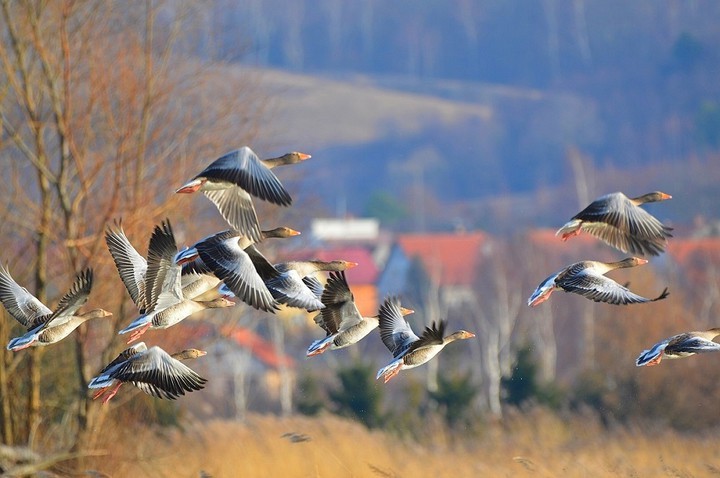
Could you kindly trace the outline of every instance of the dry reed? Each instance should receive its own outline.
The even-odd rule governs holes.
[[[499,423],[487,425],[479,436],[451,440],[429,437],[422,445],[381,431],[369,430],[359,423],[329,415],[318,418],[265,416],[253,415],[244,423],[221,421],[187,423],[183,430],[126,429],[117,424],[101,445],[112,451],[108,456],[90,462],[88,468],[102,471],[113,477],[196,477],[200,476],[225,477],[422,477],[531,476],[538,477],[639,476],[712,476],[720,474],[717,433],[700,436],[688,436],[672,431],[655,432],[629,428],[607,431],[593,418],[575,416],[567,421],[541,409],[522,414],[512,413]]]

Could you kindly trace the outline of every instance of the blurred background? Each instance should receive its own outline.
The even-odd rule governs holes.
[[[720,473],[717,455],[720,384],[716,356],[708,355],[639,370],[633,362],[641,351],[671,334],[720,326],[719,150],[720,146],[720,4],[714,1],[498,0],[350,1],[334,0],[72,1],[0,0],[0,163],[5,171],[0,186],[0,258],[16,280],[52,308],[82,267],[94,267],[96,278],[88,306],[112,310],[113,318],[83,325],[69,338],[46,349],[0,353],[0,469],[12,475],[94,473],[111,476],[445,476],[508,475],[572,476],[637,475],[705,476]],[[325,334],[305,311],[285,307],[274,316],[246,306],[203,312],[168,330],[147,332],[145,342],[173,351],[192,346],[209,352],[190,366],[208,380],[206,388],[172,402],[156,400],[127,385],[107,406],[91,401],[86,383],[126,346],[116,332],[138,316],[103,242],[105,227],[118,219],[142,256],[154,225],[169,217],[181,247],[228,227],[207,199],[173,192],[218,156],[247,144],[263,159],[296,150],[313,155],[308,162],[274,170],[295,199],[290,209],[255,201],[263,229],[286,225],[304,234],[258,246],[273,262],[310,258],[358,261],[346,275],[360,312],[372,317],[385,296],[396,295],[417,312],[407,318],[417,333],[433,320],[448,319],[450,328],[473,330],[477,338],[452,345],[433,361],[382,385],[374,373],[392,359],[375,332],[354,347],[306,359],[306,347]],[[674,230],[666,253],[642,267],[611,276],[649,298],[670,287],[667,301],[618,308],[562,293],[532,310],[525,303],[538,282],[566,265],[583,259],[618,260],[624,256],[585,234],[563,243],[553,232],[598,196],[619,190],[632,197],[659,189],[674,198],[645,208]],[[6,342],[24,331],[3,311],[0,338]]]

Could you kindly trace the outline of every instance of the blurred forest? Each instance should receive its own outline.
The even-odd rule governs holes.
[[[60,344],[18,352],[0,351],[0,470],[22,477],[48,468],[61,476],[92,469],[114,476],[160,476],[179,464],[164,459],[189,447],[187,477],[202,470],[230,477],[221,461],[244,452],[228,448],[233,439],[255,441],[237,470],[327,476],[342,467],[351,476],[393,476],[443,470],[443,459],[456,459],[465,476],[513,469],[541,476],[661,473],[692,476],[720,469],[716,454],[720,385],[716,356],[708,355],[637,370],[636,354],[669,334],[720,326],[720,239],[717,234],[720,127],[718,3],[708,0],[685,2],[607,2],[594,0],[378,2],[247,0],[188,1],[0,0],[0,161],[6,172],[0,186],[0,258],[16,280],[52,308],[81,269],[94,267],[95,283],[88,305],[113,311],[113,317],[84,324]],[[286,225],[303,231],[301,238],[261,246],[276,262],[306,247],[325,248],[304,231],[315,217],[365,215],[379,219],[384,234],[481,230],[489,233],[478,256],[468,295],[449,300],[419,260],[410,267],[402,302],[417,312],[408,318],[415,328],[441,317],[478,334],[476,339],[450,346],[437,359],[382,386],[374,374],[390,357],[375,333],[352,348],[305,360],[305,348],[322,334],[308,314],[284,309],[274,317],[239,305],[146,336],[169,351],[194,346],[210,352],[191,366],[209,380],[207,388],[171,402],[156,400],[127,385],[107,406],[92,401],[86,383],[126,345],[116,331],[138,316],[103,242],[105,227],[118,219],[142,255],[153,226],[170,217],[180,246],[227,227],[208,200],[176,196],[173,191],[219,155],[246,143],[263,157],[298,149],[314,156],[305,164],[277,173],[296,201],[291,209],[256,204],[263,227]],[[667,253],[643,267],[612,276],[648,297],[669,286],[671,297],[658,303],[617,307],[559,293],[536,310],[526,307],[527,295],[549,273],[580,259],[617,260],[609,248],[584,235],[562,244],[552,232],[598,194],[618,190],[638,195],[658,188],[674,199],[647,209],[676,230]],[[0,344],[19,334],[21,327],[3,310],[0,322]],[[337,448],[334,457],[318,456],[296,451],[316,443]],[[683,446],[692,462],[658,445],[656,435]],[[413,468],[425,453],[436,454],[429,469]],[[603,436],[622,445],[604,448]],[[361,286],[349,272],[350,289]]]

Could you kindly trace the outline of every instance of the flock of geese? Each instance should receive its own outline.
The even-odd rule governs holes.
[[[418,336],[404,317],[414,311],[402,306],[397,296],[386,297],[375,316],[365,317],[358,310],[344,272],[358,264],[347,261],[291,261],[272,264],[257,247],[264,239],[293,237],[301,233],[287,227],[261,230],[253,202],[253,197],[281,206],[291,206],[292,198],[271,169],[308,160],[310,155],[294,152],[275,158],[262,160],[246,145],[219,158],[175,192],[189,194],[200,191],[213,203],[231,228],[211,235],[179,251],[169,219],[153,228],[145,258],[130,243],[119,220],[105,230],[105,240],[121,279],[138,311],[138,317],[118,333],[129,334],[127,345],[137,341],[148,329],[167,329],[200,310],[233,307],[233,297],[258,310],[273,313],[282,305],[318,312],[313,320],[327,335],[309,345],[307,357],[353,345],[378,328],[381,340],[393,356],[390,363],[378,371],[377,378],[388,382],[402,370],[416,367],[429,361],[451,342],[476,336],[464,329],[445,336],[446,320],[434,321]],[[88,387],[96,390],[93,400],[102,396],[106,404],[126,382],[157,398],[171,399],[203,388],[207,380],[181,362],[206,355],[204,351],[190,348],[170,355],[161,348],[138,342],[124,350],[91,380]],[[657,192],[631,199],[618,192],[599,198],[557,231],[564,241],[584,230],[624,252],[654,256],[664,251],[671,230],[640,207],[644,203],[669,199],[669,195]],[[0,264],[0,300],[10,315],[27,329],[27,333],[10,341],[6,348],[13,351],[60,342],[84,321],[113,315],[101,308],[79,314],[80,308],[87,302],[93,283],[93,269],[82,270],[53,311],[15,282],[7,269]],[[611,270],[648,263],[646,259],[631,257],[618,262],[583,261],[571,265],[543,280],[527,302],[532,308],[549,299],[554,290],[577,293],[595,301],[620,305],[656,301],[668,297],[667,288],[652,300],[636,294],[604,275]],[[636,365],[656,365],[663,357],[674,358],[720,349],[712,339],[720,334],[720,327],[704,332],[688,332],[663,340],[641,354]],[[324,285],[315,277],[321,270],[329,273]]]
[[[625,253],[657,256],[664,251],[672,230],[639,206],[643,204],[671,199],[670,195],[656,191],[632,199],[619,191],[599,197],[559,229],[556,234],[566,240],[584,231]],[[621,305],[652,302],[664,299],[669,295],[667,287],[656,298],[646,298],[632,292],[626,287],[605,276],[609,272],[615,269],[633,267],[648,263],[648,260],[637,257],[630,257],[616,262],[583,261],[572,264],[550,276],[539,285],[528,300],[528,305],[534,307],[549,299],[553,291],[560,290],[579,294],[593,301]],[[636,361],[637,366],[646,366],[658,365],[664,357],[668,359],[687,357],[701,352],[720,351],[720,344],[712,340],[720,334],[720,328],[713,328],[706,331],[684,332],[662,340],[640,354]]]

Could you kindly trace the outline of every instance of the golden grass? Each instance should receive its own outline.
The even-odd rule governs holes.
[[[535,411],[525,414],[515,413],[500,423],[487,426],[479,437],[453,440],[445,432],[429,438],[422,445],[381,431],[370,431],[360,424],[334,416],[317,418],[299,417],[251,416],[245,424],[220,420],[186,425],[184,431],[118,430],[106,436],[109,441],[101,445],[114,450],[111,456],[89,463],[88,467],[116,477],[198,477],[203,472],[214,477],[431,477],[451,476],[457,478],[483,476],[501,477],[530,476],[536,477],[651,476],[695,477],[720,475],[720,459],[717,434],[703,437],[686,436],[670,431],[647,433],[632,429],[607,432],[593,419],[574,418],[567,422],[545,411]],[[292,441],[292,434],[297,437],[309,437],[310,441]]]

